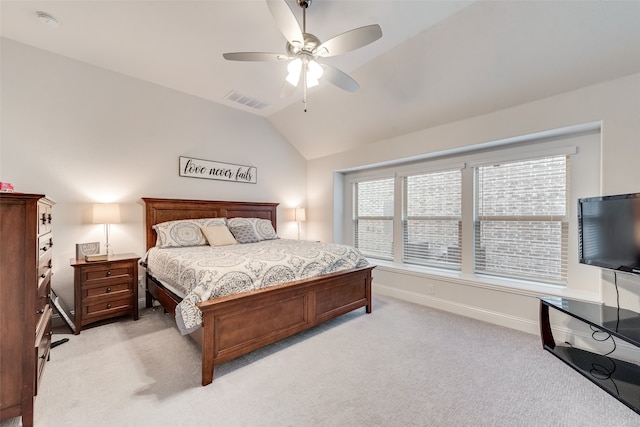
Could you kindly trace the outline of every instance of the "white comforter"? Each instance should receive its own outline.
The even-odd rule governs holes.
[[[196,304],[213,298],[262,288],[274,285],[358,267],[366,266],[368,262],[360,252],[351,246],[316,242],[284,239],[276,239],[247,244],[242,244],[219,247],[203,246],[165,249],[151,248],[147,254],[147,271],[154,277],[167,284],[177,294],[184,297],[176,310],[176,321],[182,334],[189,334],[201,325],[201,313]]]

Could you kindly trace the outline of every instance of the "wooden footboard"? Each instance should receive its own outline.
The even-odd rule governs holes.
[[[197,304],[203,313],[202,350],[202,385],[209,385],[213,380],[214,366],[290,336],[361,307],[366,307],[366,312],[371,313],[371,271],[374,267],[366,267],[319,277],[311,280],[297,281],[235,296],[223,297]]]
[[[202,346],[202,385],[209,385],[213,380],[214,366],[283,339],[364,306],[367,313],[371,313],[371,272],[374,267],[364,267],[310,279],[292,282],[255,291],[222,297],[207,301],[198,304],[203,318],[202,327],[190,335]],[[152,299],[158,300],[165,310],[174,315],[179,299],[148,275],[147,280],[147,305],[150,306]]]

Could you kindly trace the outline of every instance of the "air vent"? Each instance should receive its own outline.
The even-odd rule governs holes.
[[[233,90],[226,94],[224,98],[229,100],[246,106],[258,110],[262,110],[268,106],[269,104],[263,102],[251,97],[238,92]]]

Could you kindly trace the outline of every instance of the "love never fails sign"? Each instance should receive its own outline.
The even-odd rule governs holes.
[[[247,166],[218,162],[192,158],[186,157],[179,157],[179,176],[227,181],[249,183],[257,184],[257,168],[251,166]]]

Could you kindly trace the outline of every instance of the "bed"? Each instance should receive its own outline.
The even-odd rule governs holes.
[[[213,383],[214,366],[313,327],[334,318],[363,307],[367,313],[371,313],[371,286],[373,266],[368,265],[326,274],[321,276],[284,283],[231,295],[222,296],[196,303],[201,315],[201,325],[189,334],[200,344],[202,360],[202,386]],[[146,246],[148,251],[155,246],[158,238],[154,225],[176,220],[210,218],[257,218],[270,221],[275,231],[277,203],[262,203],[152,198],[143,198],[145,214]],[[168,312],[175,316],[176,309],[183,299],[147,271],[146,284],[146,307],[152,307],[154,299]]]

